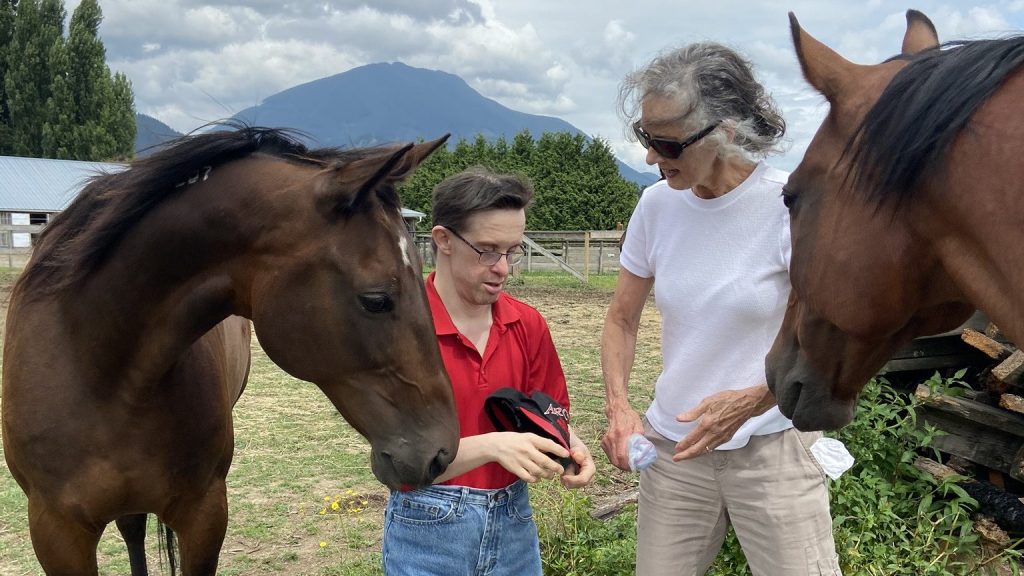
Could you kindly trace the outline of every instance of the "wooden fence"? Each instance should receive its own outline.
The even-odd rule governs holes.
[[[0,224],[0,235],[2,235],[5,241],[0,243],[0,267],[15,268],[22,268],[26,265],[32,250],[31,246],[27,247],[13,247],[13,235],[17,233],[23,233],[31,235],[35,235],[41,232],[45,225],[32,225]]]
[[[623,231],[612,230],[610,231],[526,231],[526,256],[517,268],[524,272],[545,271],[565,271],[586,282],[591,274],[617,274],[619,267],[619,242]],[[419,233],[415,241],[425,265],[432,268],[434,261],[429,234]]]

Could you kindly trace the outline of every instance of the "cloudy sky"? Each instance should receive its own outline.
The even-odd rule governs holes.
[[[887,0],[675,0],[373,0],[231,0],[208,2],[197,0],[99,0],[105,17],[101,30],[111,68],[126,73],[134,85],[137,109],[185,132],[248,107],[283,89],[374,62],[399,61],[414,66],[458,74],[480,93],[518,111],[561,117],[590,135],[607,139],[621,159],[639,169],[646,169],[641,146],[626,140],[614,106],[619,83],[626,73],[648,61],[660,50],[699,40],[718,40],[739,49],[755,63],[757,73],[782,107],[789,126],[790,151],[770,161],[786,170],[794,168],[827,107],[802,81],[789,39],[787,11],[794,11],[805,29],[856,63],[877,63],[899,51],[908,6],[924,11],[935,23],[942,40],[989,37],[1024,31],[1024,0],[915,0],[913,5]],[[69,15],[79,1],[67,0]]]

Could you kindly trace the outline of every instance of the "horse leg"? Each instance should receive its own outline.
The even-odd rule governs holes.
[[[102,527],[98,528],[82,525],[78,519],[59,510],[36,498],[30,498],[28,503],[30,535],[35,553],[44,571],[48,576],[65,575],[98,575],[96,551],[98,542],[103,531]]]
[[[131,576],[148,576],[148,572],[145,551],[145,542],[147,514],[143,513],[123,516],[116,519],[115,523],[125,542],[128,552],[131,572]]]
[[[215,574],[220,552],[226,532],[228,515],[227,508],[226,486],[223,479],[212,484],[206,493],[193,500],[186,500],[187,504],[176,509],[165,518],[165,522],[174,532],[178,541],[179,559],[182,574],[186,576],[198,576]]]

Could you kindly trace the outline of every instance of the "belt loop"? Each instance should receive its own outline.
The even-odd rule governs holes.
[[[514,500],[519,492],[517,483],[514,483],[505,489],[506,500],[505,505],[505,513],[510,519],[514,514]]]
[[[463,485],[460,490],[460,495],[458,503],[456,512],[458,517],[462,517],[463,515],[467,500],[469,497],[469,489]]]

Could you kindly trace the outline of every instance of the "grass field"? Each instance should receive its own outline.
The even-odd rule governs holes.
[[[252,345],[253,365],[248,387],[235,409],[235,457],[228,479],[230,516],[227,536],[220,558],[219,575],[263,574],[379,576],[381,525],[387,492],[370,473],[367,443],[347,425],[314,385],[293,379],[270,362],[254,338]],[[970,523],[953,522],[964,513],[942,488],[916,482],[895,471],[899,461],[913,456],[913,447],[897,446],[898,411],[885,403],[867,404],[846,431],[848,445],[859,450],[858,465],[831,488],[837,543],[846,575],[902,575],[1020,574],[1016,553],[993,551],[994,557],[978,552]],[[598,470],[594,484],[579,492],[567,492],[554,480],[535,485],[530,492],[542,538],[562,568],[548,570],[552,575],[606,576],[632,573],[635,510],[630,508],[614,521],[598,523],[586,516],[590,503],[635,488],[638,476],[611,468],[598,445],[605,424],[599,356],[601,325],[612,295],[614,276],[595,276],[588,287],[563,274],[534,274],[510,280],[509,292],[539,309],[548,321],[566,373],[571,398],[574,428],[595,454]],[[0,460],[0,576],[41,575],[29,542],[24,496]],[[639,410],[648,404],[660,366],[659,317],[650,302],[643,314],[630,398]],[[127,555],[115,527],[109,526],[99,546],[100,574],[128,574]],[[749,575],[734,538],[730,538],[711,573],[717,576]],[[15,272],[0,270],[0,303],[5,304]],[[147,545],[152,570],[160,562],[152,529]]]
[[[314,385],[293,379],[271,363],[253,339],[253,368],[248,387],[235,409],[235,457],[228,479],[230,518],[218,574],[248,574],[342,575],[379,574],[379,552],[383,507],[387,494],[370,473],[367,443],[348,426]],[[614,276],[592,276],[591,287],[584,287],[565,274],[538,274],[510,282],[510,292],[539,309],[548,320],[565,369],[572,399],[574,428],[598,456],[598,478],[586,493],[597,498],[632,487],[637,477],[614,470],[601,455],[598,443],[603,426],[603,389],[600,378],[599,341],[601,326],[614,282]],[[0,463],[0,576],[40,574],[28,537],[25,497],[4,466]],[[657,315],[650,305],[644,316],[636,369],[637,392],[633,397],[639,407],[649,399],[654,378],[660,368]],[[116,529],[109,526],[99,545],[101,574],[128,574],[127,555]],[[532,490],[534,499],[560,502],[565,489],[552,480]],[[147,546],[151,569],[158,565],[157,548],[152,528]],[[14,273],[0,274],[0,289],[9,286]]]

